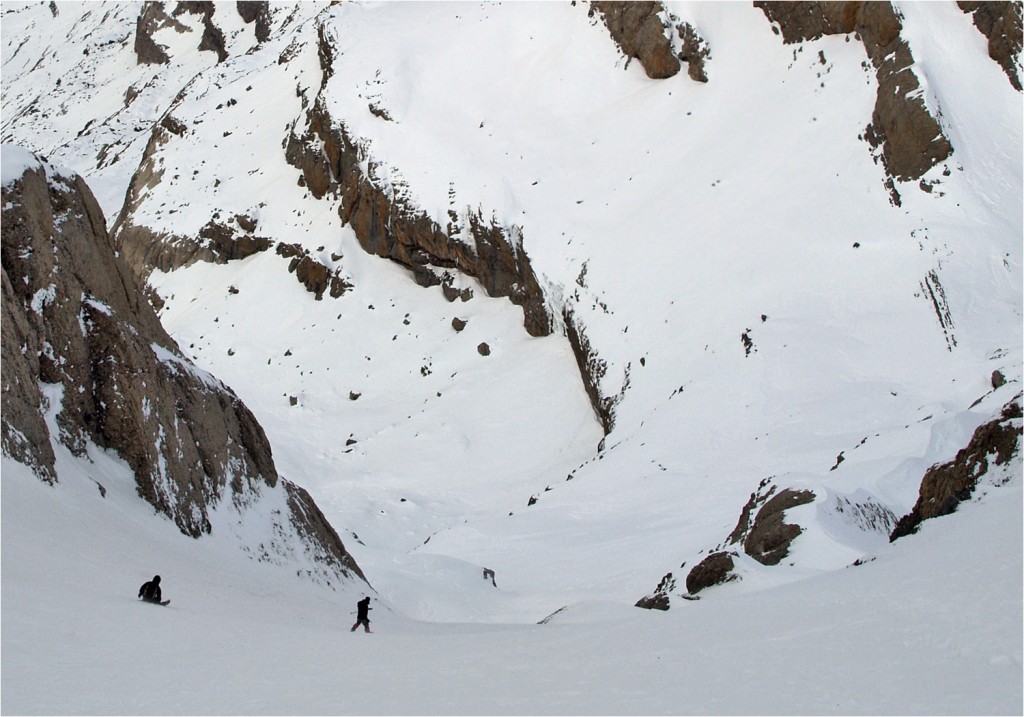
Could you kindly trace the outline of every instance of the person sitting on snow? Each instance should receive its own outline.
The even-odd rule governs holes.
[[[160,583],[161,577],[157,574],[152,580],[143,584],[139,590],[138,597],[147,602],[160,603],[162,598]]]

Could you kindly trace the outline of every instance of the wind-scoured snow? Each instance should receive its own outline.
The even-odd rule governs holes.
[[[279,473],[310,492],[372,584],[374,636],[348,632],[360,591],[301,582],[289,568],[240,560],[228,516],[199,542],[183,536],[138,499],[128,467],[100,451],[87,463],[58,450],[59,485],[48,487],[3,459],[3,708],[5,712],[466,714],[1011,713],[1021,712],[1021,464],[1019,456],[954,513],[890,545],[891,523],[912,508],[924,471],[951,458],[1022,389],[1022,104],[970,19],[951,2],[898,4],[921,86],[955,152],[920,183],[897,183],[898,207],[864,136],[878,85],[860,41],[842,35],[786,46],[759,9],[740,3],[665,3],[707,41],[709,83],[648,79],[637,61],[627,63],[586,3],[431,3],[274,4],[271,39],[259,45],[226,5],[217,5],[230,50],[227,61],[197,50],[199,21],[191,35],[159,31],[173,59],[167,67],[134,65],[134,5],[60,4],[55,19],[46,5],[4,5],[4,135],[82,173],[113,222],[155,124],[167,113],[188,129],[155,149],[161,180],[147,189],[131,220],[156,232],[192,238],[212,217],[250,216],[273,242],[297,243],[354,285],[341,298],[313,299],[272,250],[222,265],[200,263],[149,278],[165,303],[160,318],[187,357],[238,393],[268,434]],[[565,336],[528,337],[520,309],[460,276],[475,298],[453,302],[412,282],[406,269],[363,252],[331,195],[316,201],[284,158],[283,142],[321,89],[318,27],[335,52],[323,96],[329,113],[372,159],[374,179],[444,226],[452,210],[521,228],[523,246],[555,312],[570,308],[607,370],[599,388],[619,400],[614,431],[603,437]],[[813,490],[816,499],[785,514],[804,529],[778,567],[737,555],[737,580],[682,601],[686,573],[731,533],[750,494],[766,479],[778,487]],[[666,613],[633,608],[670,570],[680,584]],[[135,604],[135,591],[160,572],[169,608]],[[91,51],[60,52],[50,40],[77,32]]]

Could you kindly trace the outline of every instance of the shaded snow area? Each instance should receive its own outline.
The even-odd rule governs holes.
[[[12,141],[84,177],[113,226],[140,162],[149,173],[126,222],[155,234],[193,239],[213,219],[234,227],[250,221],[272,248],[220,264],[204,262],[148,275],[164,326],[195,366],[157,355],[237,393],[266,431],[279,475],[308,490],[368,580],[331,587],[298,578],[295,567],[248,561],[236,546],[249,535],[230,510],[215,514],[213,535],[188,539],[138,497],[128,465],[94,446],[78,458],[56,442],[58,484],[49,487],[5,455],[2,466],[2,712],[16,714],[1018,714],[1022,713],[1022,458],[993,468],[959,509],[890,544],[894,522],[913,508],[924,472],[950,460],[1022,390],[1023,105],[969,17],[952,2],[898,4],[917,77],[954,153],[916,182],[895,182],[896,205],[882,163],[864,138],[879,85],[861,42],[844,34],[786,46],[760,10],[746,3],[664,3],[707,42],[706,82],[649,79],[638,61],[627,62],[588,3],[271,3],[269,38],[260,42],[227,2],[215,6],[228,58],[196,49],[203,23],[190,12],[154,33],[171,62],[138,65],[133,47],[140,3],[3,3],[3,185],[39,161]],[[331,192],[317,200],[284,155],[315,102],[360,148],[368,181],[444,227],[474,214],[519,232],[554,322],[551,336],[528,336],[521,308],[455,271],[454,288],[473,290],[467,302],[415,284],[408,269],[365,252]],[[801,530],[779,565],[765,566],[726,541],[752,494],[773,489],[810,490],[814,498],[784,513]],[[614,428],[605,436],[562,323],[569,312],[602,365],[595,388],[614,403]],[[294,243],[350,286],[340,297],[313,297],[273,247]],[[735,580],[686,596],[685,575],[710,552],[735,549]],[[675,580],[668,612],[633,607],[671,571]],[[138,586],[160,573],[167,608],[137,603]],[[357,599],[371,595],[373,635],[350,632]]]

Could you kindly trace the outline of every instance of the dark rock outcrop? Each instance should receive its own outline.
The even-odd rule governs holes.
[[[663,577],[656,589],[652,594],[642,598],[635,603],[636,607],[647,609],[654,609],[666,611],[670,608],[670,592],[676,588],[676,582],[671,572]]]
[[[679,72],[681,62],[687,64],[689,77],[696,81],[707,83],[708,79],[705,69],[705,60],[711,55],[707,44],[694,27],[669,14],[661,2],[625,2],[614,0],[591,2],[590,13],[599,12],[613,40],[627,58],[627,63],[633,59],[638,59],[650,79],[665,79],[675,76]],[[670,36],[673,32],[678,33],[681,49],[677,55],[674,51]]]
[[[239,230],[212,219],[193,237],[170,236],[156,233],[144,226],[129,225],[121,228],[117,235],[118,243],[130,268],[138,279],[144,281],[155,268],[167,272],[188,266],[198,261],[204,261],[221,264],[246,258],[254,254],[270,249],[273,245],[272,240]]]
[[[202,51],[214,51],[218,57],[218,62],[222,62],[228,58],[224,33],[212,20],[217,8],[215,2],[178,2],[172,12],[168,14],[164,2],[148,0],[144,4],[137,21],[134,47],[138,64],[168,64],[170,60],[166,47],[157,43],[153,36],[158,31],[169,26],[182,34],[192,30],[177,19],[184,13],[202,15],[203,32],[197,48]],[[259,9],[246,8],[244,12],[240,7],[238,12],[244,18],[250,15],[257,21],[257,39],[259,39],[262,18],[266,33],[269,37],[269,18],[267,8],[263,8],[262,15]],[[266,5],[266,3],[250,3],[254,5]]]
[[[136,225],[133,220],[134,213],[139,209],[148,191],[159,184],[163,176],[158,154],[160,148],[176,137],[187,137],[188,127],[168,112],[160,122],[153,127],[150,138],[139,166],[131,180],[122,209],[111,231],[119,253],[138,281],[143,284],[154,269],[169,272],[202,261],[221,263],[242,259],[271,248],[274,244],[270,239],[256,235],[257,221],[246,215],[236,215],[226,223],[214,217],[201,228],[196,236],[177,236],[157,232],[144,225]]]
[[[975,26],[988,40],[989,56],[1001,66],[1012,86],[1019,91],[1023,90],[1019,67],[1019,58],[1022,48],[1022,37],[1024,33],[1022,26],[1022,2],[973,1],[959,0],[958,5],[962,11],[972,16]]]
[[[784,512],[791,508],[812,502],[816,495],[810,490],[796,490],[788,488],[781,491],[765,503],[760,509],[743,543],[744,552],[764,565],[776,565],[787,555],[791,543],[802,531],[799,525],[784,523]]]
[[[660,16],[667,14],[661,2],[626,2],[614,0],[598,0],[591,3],[591,12],[596,11],[600,13],[613,39],[627,58],[639,60],[647,75],[653,79],[664,79],[677,75],[681,63],[674,53],[671,41],[667,35],[667,26]]]
[[[90,443],[117,453],[134,472],[138,494],[188,536],[198,537],[211,531],[213,511],[236,510],[244,522],[246,510],[276,491],[284,491],[288,508],[267,519],[254,512],[255,520],[270,520],[257,559],[275,561],[296,551],[288,536],[298,536],[304,552],[318,562],[324,579],[362,573],[306,492],[278,476],[267,439],[253,415],[229,388],[185,359],[161,325],[125,264],[117,257],[100,208],[82,178],[61,176],[40,162],[3,189],[2,256],[4,296],[3,311],[3,452],[30,466],[47,482],[57,481],[51,441],[58,441],[77,455],[84,455]],[[42,413],[55,412],[58,435],[52,435]]]
[[[908,45],[901,37],[902,25],[900,17],[890,2],[779,2],[755,0],[754,5],[762,10],[788,44],[817,39],[824,35],[855,33],[860,38],[875,69],[878,86],[877,98],[871,121],[864,136],[873,147],[880,150],[881,160],[890,178],[902,181],[916,180],[951,154],[953,149],[935,118],[930,113],[919,90],[920,84],[912,68],[914,61]],[[895,203],[899,202],[895,189],[890,187]]]
[[[184,13],[202,15],[203,33],[198,47],[199,51],[214,51],[218,57],[218,62],[222,62],[228,58],[223,31],[213,23],[213,16],[216,11],[216,3],[208,0],[202,1],[187,0],[178,2],[172,14],[177,17]]]
[[[7,270],[7,251],[5,247],[4,254],[2,321],[2,370],[0,374],[0,387],[3,399],[2,423],[0,429],[3,453],[32,468],[36,475],[51,484],[56,482],[55,456],[49,440],[49,432],[40,409],[43,401],[39,386],[39,378],[41,374],[40,359],[44,354],[41,338],[20,304]]]
[[[170,60],[165,47],[156,42],[153,38],[155,32],[167,26],[171,26],[181,33],[187,29],[166,13],[164,3],[148,0],[144,4],[136,23],[136,33],[134,47],[138,64],[168,64]]]
[[[741,511],[741,515],[735,527],[728,537],[726,542],[733,545],[742,543],[750,531],[753,518],[756,510],[775,494],[777,486],[772,483],[770,478],[765,478],[759,485],[757,491],[753,492]]]
[[[564,318],[567,336],[584,383],[584,387],[596,416],[602,427],[605,435],[609,434],[614,427],[615,421],[615,410],[619,397],[603,395],[600,384],[607,372],[607,362],[598,356],[585,333],[578,325],[574,313],[566,307]]]
[[[341,274],[337,269],[332,272],[328,267],[312,258],[307,251],[297,244],[287,244],[281,243],[276,247],[277,254],[290,259],[288,271],[295,274],[298,281],[309,291],[314,294],[317,301],[322,300],[324,293],[328,291],[331,298],[338,298],[353,287]]]
[[[523,308],[525,329],[534,337],[551,334],[552,323],[542,290],[523,247],[518,228],[501,226],[484,218],[480,212],[467,212],[465,226],[453,221],[443,228],[424,213],[398,188],[383,189],[373,180],[376,164],[348,134],[343,124],[333,121],[319,98],[307,115],[308,129],[299,135],[293,131],[286,144],[286,159],[301,171],[303,180],[314,196],[321,197],[331,190],[342,197],[339,213],[343,222],[352,228],[362,248],[369,253],[392,260],[408,268],[416,282],[424,286],[443,285],[447,270],[458,270],[479,280],[490,296],[505,297]],[[331,45],[325,40],[320,43],[325,76],[329,76]]]
[[[734,553],[719,551],[707,556],[691,570],[686,579],[686,587],[689,594],[694,595],[708,587],[736,580],[737,576],[733,572],[735,566],[733,559]]]
[[[255,22],[255,35],[258,42],[265,42],[270,36],[270,15],[269,2],[265,0],[237,0],[236,5],[238,13],[245,23],[249,24]]]
[[[762,480],[743,508],[737,524],[725,541],[714,548],[711,553],[693,568],[687,577],[686,583],[689,594],[694,594],[710,586],[738,579],[734,572],[735,564],[733,558],[739,554],[727,546],[741,546],[744,553],[761,563],[769,566],[778,564],[787,554],[792,541],[802,532],[801,526],[784,523],[785,510],[814,501],[815,495],[812,491],[787,488],[780,491],[771,478]]]
[[[971,498],[980,477],[987,473],[990,467],[990,461],[996,465],[1005,465],[1019,452],[1022,432],[1022,411],[1019,396],[1004,407],[999,417],[982,425],[977,428],[967,446],[959,451],[954,459],[946,463],[931,467],[925,474],[921,482],[918,499],[910,513],[900,518],[890,536],[891,541],[916,532],[922,521],[952,513],[960,503]]]
[[[238,222],[241,232],[227,225],[211,219],[199,232],[199,239],[206,239],[205,243],[201,242],[195,254],[188,259],[188,263],[200,260],[216,263],[223,263],[243,259],[268,249],[272,246],[272,241],[266,238],[252,235],[255,224],[249,224],[252,228],[246,230],[243,225],[244,219]]]
[[[681,47],[679,55],[679,60],[686,63],[688,67],[688,75],[692,80],[700,82],[708,82],[708,77],[705,68],[705,62],[710,56],[710,50],[707,44],[692,26],[686,23],[678,23],[677,30],[681,43]]]

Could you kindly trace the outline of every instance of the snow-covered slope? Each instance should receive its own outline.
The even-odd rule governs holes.
[[[272,624],[283,654],[311,639],[316,646],[283,673],[293,679],[311,664],[340,659],[338,672],[255,698],[253,711],[580,712],[1020,711],[1020,456],[988,482],[988,497],[902,541],[887,542],[894,520],[912,509],[925,470],[949,459],[1022,391],[1022,102],[969,17],[950,2],[898,5],[923,97],[954,151],[919,180],[893,184],[866,138],[878,83],[863,46],[848,34],[787,46],[760,9],[741,3],[665,3],[671,16],[692,26],[708,44],[707,84],[684,75],[656,81],[625,59],[587,3],[302,3],[269,6],[270,36],[263,41],[223,3],[211,17],[223,29],[227,58],[198,48],[201,15],[176,15],[193,33],[166,27],[153,35],[172,58],[167,65],[137,65],[133,42],[139,6],[19,5],[4,6],[4,136],[68,165],[96,184],[107,216],[156,237],[168,270],[149,273],[166,328],[195,362],[232,386],[263,424],[280,474],[310,491],[388,607],[379,627],[395,641],[339,657],[323,616],[355,601],[356,594],[327,595],[255,573],[239,577],[238,620]],[[366,254],[353,227],[342,223],[346,186],[320,194],[288,157],[290,137],[330,151],[311,125],[325,120],[357,144],[364,179],[408,210],[460,235],[474,213],[520,235],[552,321],[552,334],[533,338],[523,329],[523,312],[470,275],[454,273],[454,288],[474,291],[465,303],[413,284],[408,268]],[[737,549],[735,580],[683,602],[685,574],[729,536],[751,494],[775,488],[813,491],[813,501],[785,512],[802,530],[779,565],[765,566]],[[270,247],[236,261],[180,265],[213,221]],[[298,281],[280,245],[296,245],[349,288],[319,300]],[[198,568],[179,572],[184,585],[219,601],[232,586],[191,587],[221,568],[213,547],[194,547]],[[236,711],[248,688],[239,687],[219,701],[210,691],[166,705],[169,711]],[[678,581],[667,616],[627,609],[671,571]],[[428,626],[415,621],[531,624],[567,605],[546,627]],[[581,332],[600,370],[582,374],[570,332]],[[614,410],[607,436],[587,394],[587,380]],[[384,678],[366,666],[400,650],[409,660]],[[353,687],[386,679],[389,689],[355,696],[332,681],[344,673]],[[8,513],[5,506],[5,654],[9,647]],[[977,607],[963,623],[947,612],[945,595]],[[171,537],[146,534],[154,555],[175,555]],[[5,462],[4,504],[36,504],[29,487],[9,496]],[[62,52],[55,39],[76,34],[89,51]],[[454,683],[438,653],[466,670],[467,680]],[[39,578],[27,569],[19,580],[26,604]],[[953,687],[964,669],[978,678],[963,694]],[[491,653],[523,679],[504,682]],[[764,642],[778,638],[781,660],[764,656]],[[906,637],[888,652],[872,645],[895,634]],[[177,662],[186,648],[169,639],[166,659]],[[228,630],[204,625],[212,644]]]
[[[644,611],[609,601],[575,605],[541,624],[418,623],[373,602],[373,635],[349,632],[357,594],[333,594],[251,562],[230,559],[236,550],[184,537],[167,523],[157,529],[115,488],[101,504],[91,486],[70,481],[56,493],[5,457],[3,465],[3,636],[2,709],[9,714],[1010,714],[1021,712],[1021,548],[1005,538],[1020,534],[1020,478],[901,541],[874,562],[774,589],[694,602],[668,612]],[[163,609],[134,601],[138,584],[150,577],[159,564],[169,606]],[[447,582],[446,597],[459,602],[461,589]],[[105,513],[84,506],[117,506]]]

